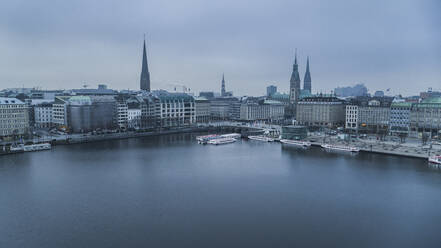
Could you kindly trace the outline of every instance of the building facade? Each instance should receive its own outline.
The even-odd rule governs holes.
[[[271,121],[280,120],[284,119],[284,114],[285,107],[282,103],[269,100],[260,103],[258,102],[245,102],[240,105],[240,120],[245,121],[266,120]]]
[[[408,102],[394,102],[393,104],[392,102],[390,109],[390,113],[389,130],[392,135],[396,135],[403,134],[409,135],[408,134],[410,130],[410,115],[412,107],[412,103]]]
[[[423,102],[413,104],[411,109],[410,118],[410,129],[414,137],[417,133],[421,133],[426,132],[431,134],[432,136],[440,134],[441,126],[441,97],[432,97],[434,98],[429,98],[422,101]]]
[[[117,128],[117,106],[115,98],[111,96],[72,96],[69,100],[67,108],[67,122],[69,130],[74,133],[82,133],[97,130],[111,130]]]
[[[0,97],[0,137],[16,136],[23,135],[27,133],[29,129],[29,121],[28,108],[26,104],[19,100],[14,98],[10,98]]]
[[[312,97],[306,97],[302,99],[298,102],[297,107],[296,120],[300,125],[322,127],[332,127],[343,126],[345,122],[345,103],[344,101],[332,96],[316,96]]]
[[[196,121],[198,123],[206,123],[210,121],[211,111],[211,101],[203,97],[196,97],[195,100]]]
[[[42,103],[40,104],[34,105],[34,115],[35,127],[38,128],[51,128],[53,125],[53,118],[52,103]]]
[[[53,105],[53,110],[52,108],[53,114],[52,121],[55,126],[61,129],[67,129],[68,124],[67,115],[67,109],[69,98],[72,96],[56,96]]]
[[[345,112],[345,128],[349,130],[358,130],[358,106],[356,105],[346,105]]]

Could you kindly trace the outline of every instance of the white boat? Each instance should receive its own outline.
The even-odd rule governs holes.
[[[198,143],[202,144],[206,144],[208,141],[219,138],[220,136],[216,134],[213,134],[211,135],[197,136],[196,139],[198,142]]]
[[[10,148],[10,152],[14,153],[23,152],[24,152],[24,148],[23,144],[19,144],[21,145],[11,146]]]
[[[46,150],[50,150],[51,148],[51,144],[47,143],[43,143],[39,144],[27,145],[23,146],[24,151],[26,152],[37,151]]]
[[[281,139],[280,142],[284,144],[293,145],[307,148],[311,146],[311,143],[306,141],[289,140],[287,139]]]
[[[437,155],[438,156],[432,156],[428,158],[428,160],[430,163],[441,164],[441,156]]]
[[[337,145],[326,144],[322,144],[321,147],[328,150],[342,151],[349,152],[359,152],[360,150],[359,148],[351,146]]]
[[[207,142],[208,144],[217,145],[227,144],[236,142],[237,140],[233,138],[217,138],[219,139],[214,139]]]
[[[273,142],[274,140],[274,139],[269,137],[263,136],[248,136],[249,139],[254,140],[262,141],[267,142]]]
[[[237,133],[231,133],[229,134],[224,134],[219,136],[222,138],[230,138],[237,139],[241,138],[241,134]]]

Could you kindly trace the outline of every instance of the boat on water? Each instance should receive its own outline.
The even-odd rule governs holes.
[[[440,164],[441,164],[441,156],[439,155],[435,155],[437,156],[432,156],[428,158],[429,163]]]
[[[280,142],[284,144],[292,145],[302,147],[307,148],[311,146],[311,143],[306,141],[291,140],[287,139],[281,139]]]
[[[237,140],[233,138],[216,138],[218,139],[214,139],[207,142],[208,144],[217,145],[227,144],[236,142]]]
[[[199,144],[205,144],[209,141],[220,137],[221,136],[217,134],[213,134],[211,135],[197,136],[196,139],[197,140]]]
[[[25,152],[37,151],[46,150],[50,150],[51,148],[51,144],[47,143],[42,143],[40,144],[25,145],[24,144],[23,149]]]
[[[219,136],[222,138],[230,138],[237,139],[241,138],[241,134],[237,133],[231,133],[229,134],[224,134]]]
[[[269,137],[263,136],[248,136],[249,139],[254,140],[268,142],[273,142],[274,140],[274,139]]]
[[[18,145],[12,146],[10,148],[10,152],[13,153],[19,153],[24,152],[24,145],[22,144]]]
[[[341,151],[348,152],[359,152],[360,150],[359,148],[351,146],[337,145],[326,144],[322,144],[321,147],[327,150]]]

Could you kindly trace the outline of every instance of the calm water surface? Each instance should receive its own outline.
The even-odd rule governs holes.
[[[327,153],[317,148],[304,150],[282,146],[278,143],[266,143],[245,140],[224,146],[203,146],[196,143],[193,135],[166,136],[54,147],[52,151],[30,153],[0,157],[0,247],[441,247],[441,173],[422,160],[370,154],[351,155]]]

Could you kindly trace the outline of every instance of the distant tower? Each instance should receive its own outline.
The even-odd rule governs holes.
[[[309,55],[307,58],[306,73],[305,71],[304,82],[304,90],[308,90],[310,94],[311,92],[311,77],[309,67]]]
[[[293,69],[290,81],[290,103],[293,105],[297,104],[298,100],[299,100],[300,90],[300,84],[301,84],[298,70],[297,57],[297,53],[295,53],[295,59],[293,67]]]
[[[142,68],[140,80],[140,89],[146,91],[150,92],[151,88],[150,87],[150,76],[148,68],[146,51],[145,35],[144,38],[143,51]]]
[[[226,96],[225,84],[224,75],[224,73],[222,77],[221,90],[221,96]]]

